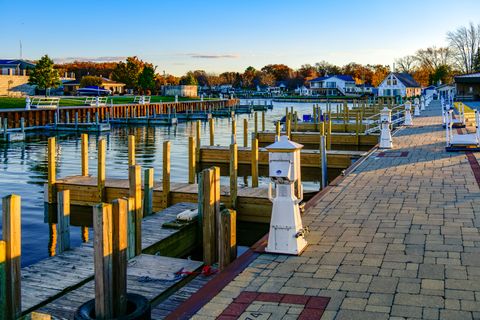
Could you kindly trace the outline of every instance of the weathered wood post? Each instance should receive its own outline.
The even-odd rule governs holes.
[[[244,143],[243,144],[246,149],[248,146],[248,120],[245,118],[243,122],[244,125],[243,136]]]
[[[356,140],[356,145],[359,145],[359,141],[360,125],[360,115],[358,111],[356,113],[356,138],[355,142]]]
[[[21,311],[21,197],[13,194],[2,198],[2,221],[3,239],[5,244],[4,257],[5,282],[0,282],[0,304],[4,303],[5,307],[0,312],[4,311],[3,319],[12,320],[20,317]],[[0,251],[0,256],[2,255]],[[0,263],[1,265],[1,256]]]
[[[135,222],[135,255],[141,254],[141,224],[143,216],[142,211],[141,183],[141,167],[137,165],[129,167],[129,197],[133,205],[134,218]]]
[[[82,176],[88,176],[89,172],[88,165],[88,134],[83,133],[81,136],[81,172]]]
[[[323,189],[327,186],[328,182],[327,169],[328,168],[327,163],[326,143],[324,135],[320,135],[320,145],[319,143],[320,148],[320,152],[321,170],[321,189]]]
[[[47,179],[48,190],[47,203],[54,203],[56,195],[55,189],[56,179],[56,141],[55,137],[50,137],[48,140],[48,148],[47,152],[48,162],[48,181]]]
[[[112,292],[113,312],[113,316],[117,318],[126,314],[127,310],[127,249],[128,245],[127,232],[127,201],[123,199],[115,199],[112,204],[112,220],[113,224],[112,231],[112,279],[113,285]]]
[[[20,126],[22,135],[24,132],[25,134],[25,121],[24,117],[21,117],[20,122]]]
[[[200,157],[201,139],[201,121],[199,120],[197,120],[196,125],[196,161],[198,162],[200,161]]]
[[[231,133],[232,137],[232,142],[233,140],[236,144],[236,120],[232,119],[232,129],[231,127],[232,131]]]
[[[6,241],[0,240],[0,319],[8,319],[6,312],[7,312],[7,301],[6,297],[7,289],[7,278],[6,273],[7,269],[6,262]]]
[[[331,150],[331,145],[332,137],[331,132],[332,134],[332,124],[331,115],[331,111],[328,111],[327,117],[327,150]]]
[[[280,122],[281,121],[278,121],[275,123],[276,127],[276,134],[275,141],[279,141],[281,133]]]
[[[258,132],[258,113],[256,112],[254,112],[254,132],[256,136]]]
[[[136,163],[136,154],[135,156],[136,151],[135,140],[135,136],[133,135],[129,135],[128,138],[128,165],[131,166],[135,165]]]
[[[162,177],[162,197],[163,195],[162,203],[163,201],[162,207],[166,209],[169,205],[170,185],[170,157],[171,145],[170,141],[165,141],[163,144],[163,165],[162,170],[163,168]]]
[[[216,213],[220,211],[220,169],[217,167],[207,169],[203,170],[200,174],[198,189],[199,200],[198,203],[198,209],[201,225],[203,249],[203,262],[208,265],[211,265],[217,261],[216,238]]]
[[[237,191],[238,185],[237,187],[238,165],[238,151],[237,144],[233,142],[230,146],[230,193],[231,207],[236,210],[237,196]]]
[[[252,187],[258,187],[258,182],[259,184],[258,177],[258,156],[259,158],[258,149],[258,140],[254,134],[252,134],[251,151],[251,169],[252,183]]]
[[[143,202],[143,215],[144,217],[152,214],[153,212],[153,201],[154,179],[154,170],[153,168],[149,168],[144,171],[144,188],[143,195],[144,193]]]
[[[57,218],[58,248],[58,253],[60,253],[70,249],[70,190],[64,190],[57,193]]]
[[[236,211],[229,209],[224,209],[217,212],[217,218],[216,216],[217,226],[217,237],[218,241],[217,245],[218,251],[218,265],[220,270],[222,270],[229,265],[232,261],[236,259],[237,253],[236,228]]]
[[[298,128],[298,115],[297,111],[295,111],[294,116],[294,131],[297,132]]]
[[[195,183],[196,169],[196,161],[195,157],[196,153],[195,148],[195,139],[193,136],[189,136],[188,153],[188,182],[189,184],[193,184]]]
[[[289,113],[286,118],[286,134],[290,140],[291,138],[291,114]]]
[[[265,111],[262,111],[261,118],[262,126],[261,124],[262,132],[266,131],[265,130]]]
[[[98,202],[103,202],[105,198],[105,191],[106,169],[106,165],[105,161],[106,157],[106,140],[101,138],[98,142],[98,161],[97,166],[98,164],[97,175],[97,182],[98,198]]]
[[[211,118],[209,120],[209,126],[210,142],[210,146],[214,146],[214,124],[213,120],[215,119]]]

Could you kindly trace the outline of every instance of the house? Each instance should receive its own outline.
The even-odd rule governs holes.
[[[436,88],[439,98],[440,100],[443,96],[444,99],[450,98],[455,96],[455,90],[456,92],[455,85],[456,84],[444,84],[442,85],[441,85]]]
[[[162,91],[162,95],[169,96],[190,97],[198,97],[198,86],[196,85],[165,85],[161,87]]]
[[[111,80],[107,78],[102,78],[102,82],[100,86],[99,85],[100,88],[109,90],[114,94],[121,94],[125,92],[125,84]],[[80,88],[80,84],[81,80],[76,79],[78,80],[72,80],[63,82],[64,92],[65,95],[75,95],[78,88],[79,89]]]
[[[35,64],[31,62],[25,60],[5,59],[0,59],[0,74],[3,75],[27,75],[27,71],[34,68]]]
[[[325,76],[316,78],[309,81],[310,88],[313,94],[325,96],[337,96],[341,95],[343,96],[355,94],[355,87],[356,89],[355,80],[349,75],[332,75],[330,76]]]
[[[406,73],[400,73],[392,72],[382,81],[378,87],[378,96],[394,96],[408,97],[419,96],[421,93],[421,89],[420,85],[416,82],[410,74]]]
[[[456,96],[457,100],[461,101],[466,100],[480,100],[480,72],[478,73],[467,74],[456,76],[454,78],[456,92]]]
[[[312,93],[312,91],[308,88],[306,86],[302,85],[301,87],[298,87],[294,90],[295,94],[302,96],[310,96]]]
[[[437,87],[433,85],[431,85],[422,89],[422,94],[426,96],[429,96],[434,97],[432,96],[437,95]]]
[[[357,84],[355,88],[355,92],[358,94],[369,95],[376,95],[378,92],[374,86],[370,84],[366,83],[362,84]]]

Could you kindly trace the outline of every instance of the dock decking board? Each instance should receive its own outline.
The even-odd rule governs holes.
[[[92,241],[80,246],[40,261],[32,265],[22,268],[21,272],[22,280],[22,311],[25,312],[33,311],[43,304],[93,279],[94,272],[93,267],[93,250]],[[183,231],[176,229],[165,229],[160,227],[163,223],[175,219],[176,215],[182,211],[188,209],[195,208],[196,204],[186,203],[181,203],[170,207],[156,214],[146,217],[142,222],[142,247],[144,252],[151,253],[156,253],[159,244],[173,236],[180,235]]]

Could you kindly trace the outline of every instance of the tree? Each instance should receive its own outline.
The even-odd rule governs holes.
[[[443,65],[449,65],[452,56],[451,51],[448,47],[437,48],[435,46],[425,49],[419,49],[416,53],[415,58],[419,64],[424,67],[432,73],[439,67]]]
[[[331,75],[340,74],[341,72],[340,68],[337,66],[332,64],[325,61],[320,61],[322,62],[315,63],[315,67],[316,67],[318,72],[320,76]]]
[[[47,56],[49,55],[44,55],[37,63],[35,67],[30,74],[29,80],[29,84],[37,85],[39,89],[45,89],[45,95],[47,94],[47,89],[54,88],[58,87],[61,84],[58,72],[54,67],[54,61]]]
[[[271,64],[264,66],[261,70],[262,72],[267,73],[268,73],[274,76],[276,82],[277,81],[288,81],[292,76],[293,70],[289,67],[283,64]]]
[[[480,72],[480,48],[478,49],[477,50],[477,54],[475,58],[475,61],[473,67],[473,72]]]
[[[145,93],[148,89],[149,90],[151,91],[155,89],[155,73],[156,67],[149,63],[145,63],[143,69],[138,78],[138,85]]]
[[[439,82],[444,83],[450,83],[452,80],[452,71],[450,66],[448,65],[439,65],[435,70],[431,76],[430,83],[434,84],[438,84]]]
[[[80,82],[80,87],[95,86],[99,87],[100,86],[101,86],[103,81],[102,78],[95,76],[83,76]]]
[[[469,73],[474,72],[474,64],[479,51],[480,41],[480,24],[475,25],[471,22],[467,27],[463,26],[458,28],[454,31],[448,32],[447,37],[451,50],[453,51],[457,66],[462,72]]]
[[[383,81],[390,72],[390,70],[389,66],[381,65],[373,65],[371,67],[373,71],[372,77],[370,81],[371,84],[376,87]]]
[[[314,78],[318,77],[318,73],[317,69],[313,66],[309,64],[305,64],[300,67],[297,72],[297,76],[298,78],[302,78],[302,81],[304,84],[310,80],[314,79]]]
[[[144,67],[145,63],[141,60],[135,56],[133,57],[127,57],[126,62],[119,62],[115,68],[112,73],[112,80],[120,82],[125,83],[127,89],[138,89],[138,80],[141,73]]]
[[[415,71],[416,65],[417,60],[415,56],[411,55],[407,55],[407,56],[400,58],[399,58],[395,60],[396,66],[396,68],[399,72],[412,73]]]
[[[198,83],[196,79],[193,74],[194,73],[190,71],[184,76],[180,79],[180,84],[183,85],[198,85]]]
[[[258,71],[254,68],[255,67],[250,66],[248,67],[247,67],[242,76],[242,83],[244,88],[253,88],[254,86],[254,81]]]
[[[257,85],[262,86],[274,86],[276,80],[273,74],[265,72],[258,72],[254,82],[256,82]]]

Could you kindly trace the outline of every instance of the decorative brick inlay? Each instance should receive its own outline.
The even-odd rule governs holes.
[[[260,293],[248,291],[244,291],[223,311],[221,315],[217,317],[217,320],[229,320],[238,319],[248,307],[248,306],[254,302],[267,302],[291,304],[297,304],[304,308],[299,316],[299,319],[307,320],[314,319],[320,319],[330,299],[329,297],[320,297],[304,295],[285,294],[273,293]]]
[[[381,152],[376,156],[379,157],[407,157],[409,152],[408,151],[404,151],[400,152],[401,151],[392,151],[388,152]]]

